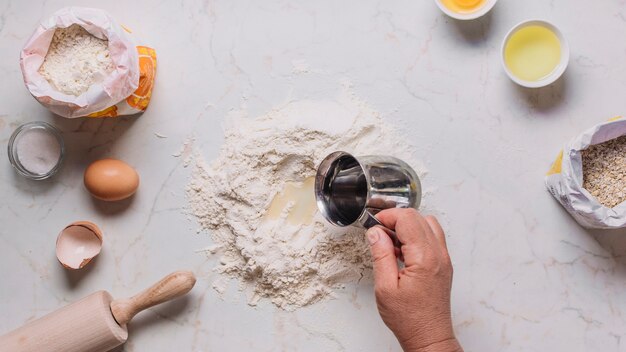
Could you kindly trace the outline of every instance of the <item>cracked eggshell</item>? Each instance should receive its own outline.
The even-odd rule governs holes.
[[[67,269],[79,269],[83,267],[91,261],[96,256],[100,253],[102,246],[102,231],[94,224],[87,221],[77,221],[64,228],[57,237],[56,246],[56,255],[60,263]]]

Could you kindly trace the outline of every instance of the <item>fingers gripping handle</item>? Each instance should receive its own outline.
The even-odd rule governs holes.
[[[394,230],[392,230],[386,227],[368,210],[366,210],[367,216],[363,224],[364,228],[368,229],[374,226],[378,226],[385,231],[392,240],[395,247],[400,248],[402,244],[399,240]]]
[[[192,289],[196,281],[195,275],[189,271],[178,271],[168,275],[149,288],[130,298],[116,300],[111,303],[111,313],[120,326],[127,324],[138,312],[186,294]]]

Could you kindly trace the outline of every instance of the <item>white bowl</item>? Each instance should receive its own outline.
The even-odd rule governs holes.
[[[450,17],[460,20],[473,20],[481,17],[490,11],[494,7],[498,0],[487,0],[485,4],[480,8],[474,12],[464,13],[458,13],[453,11],[448,8],[439,0],[435,0],[436,3],[440,10]]]
[[[542,20],[528,20],[520,23],[513,27],[507,34],[502,42],[501,53],[501,59],[502,65],[508,77],[516,83],[524,87],[531,88],[537,88],[544,87],[553,83],[560,78],[565,71],[568,65],[570,56],[570,49],[567,41],[560,30],[556,26],[549,22]],[[559,63],[550,75],[538,81],[529,81],[521,79],[514,75],[509,69],[505,60],[505,53],[506,45],[513,34],[520,29],[532,25],[539,25],[547,28],[554,32],[559,40],[561,47],[561,58]]]

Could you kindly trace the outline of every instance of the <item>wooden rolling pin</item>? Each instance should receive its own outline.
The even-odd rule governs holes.
[[[183,295],[190,291],[194,285],[196,280],[194,274],[188,271],[178,271],[167,276],[151,287],[128,299],[113,300],[111,295],[105,291],[98,291],[70,305],[66,306],[0,337],[0,351],[23,352],[103,352],[108,351],[122,344],[127,340],[128,334],[126,324],[140,311]]]

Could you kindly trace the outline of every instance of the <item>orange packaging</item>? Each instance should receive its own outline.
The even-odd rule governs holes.
[[[141,113],[145,111],[150,101],[155,79],[157,63],[156,58],[156,53],[154,49],[144,46],[137,46],[139,69],[139,81],[138,88],[129,96],[115,105],[109,107],[103,110],[87,115],[87,117],[99,118],[104,117],[115,117],[123,115],[129,115]]]

